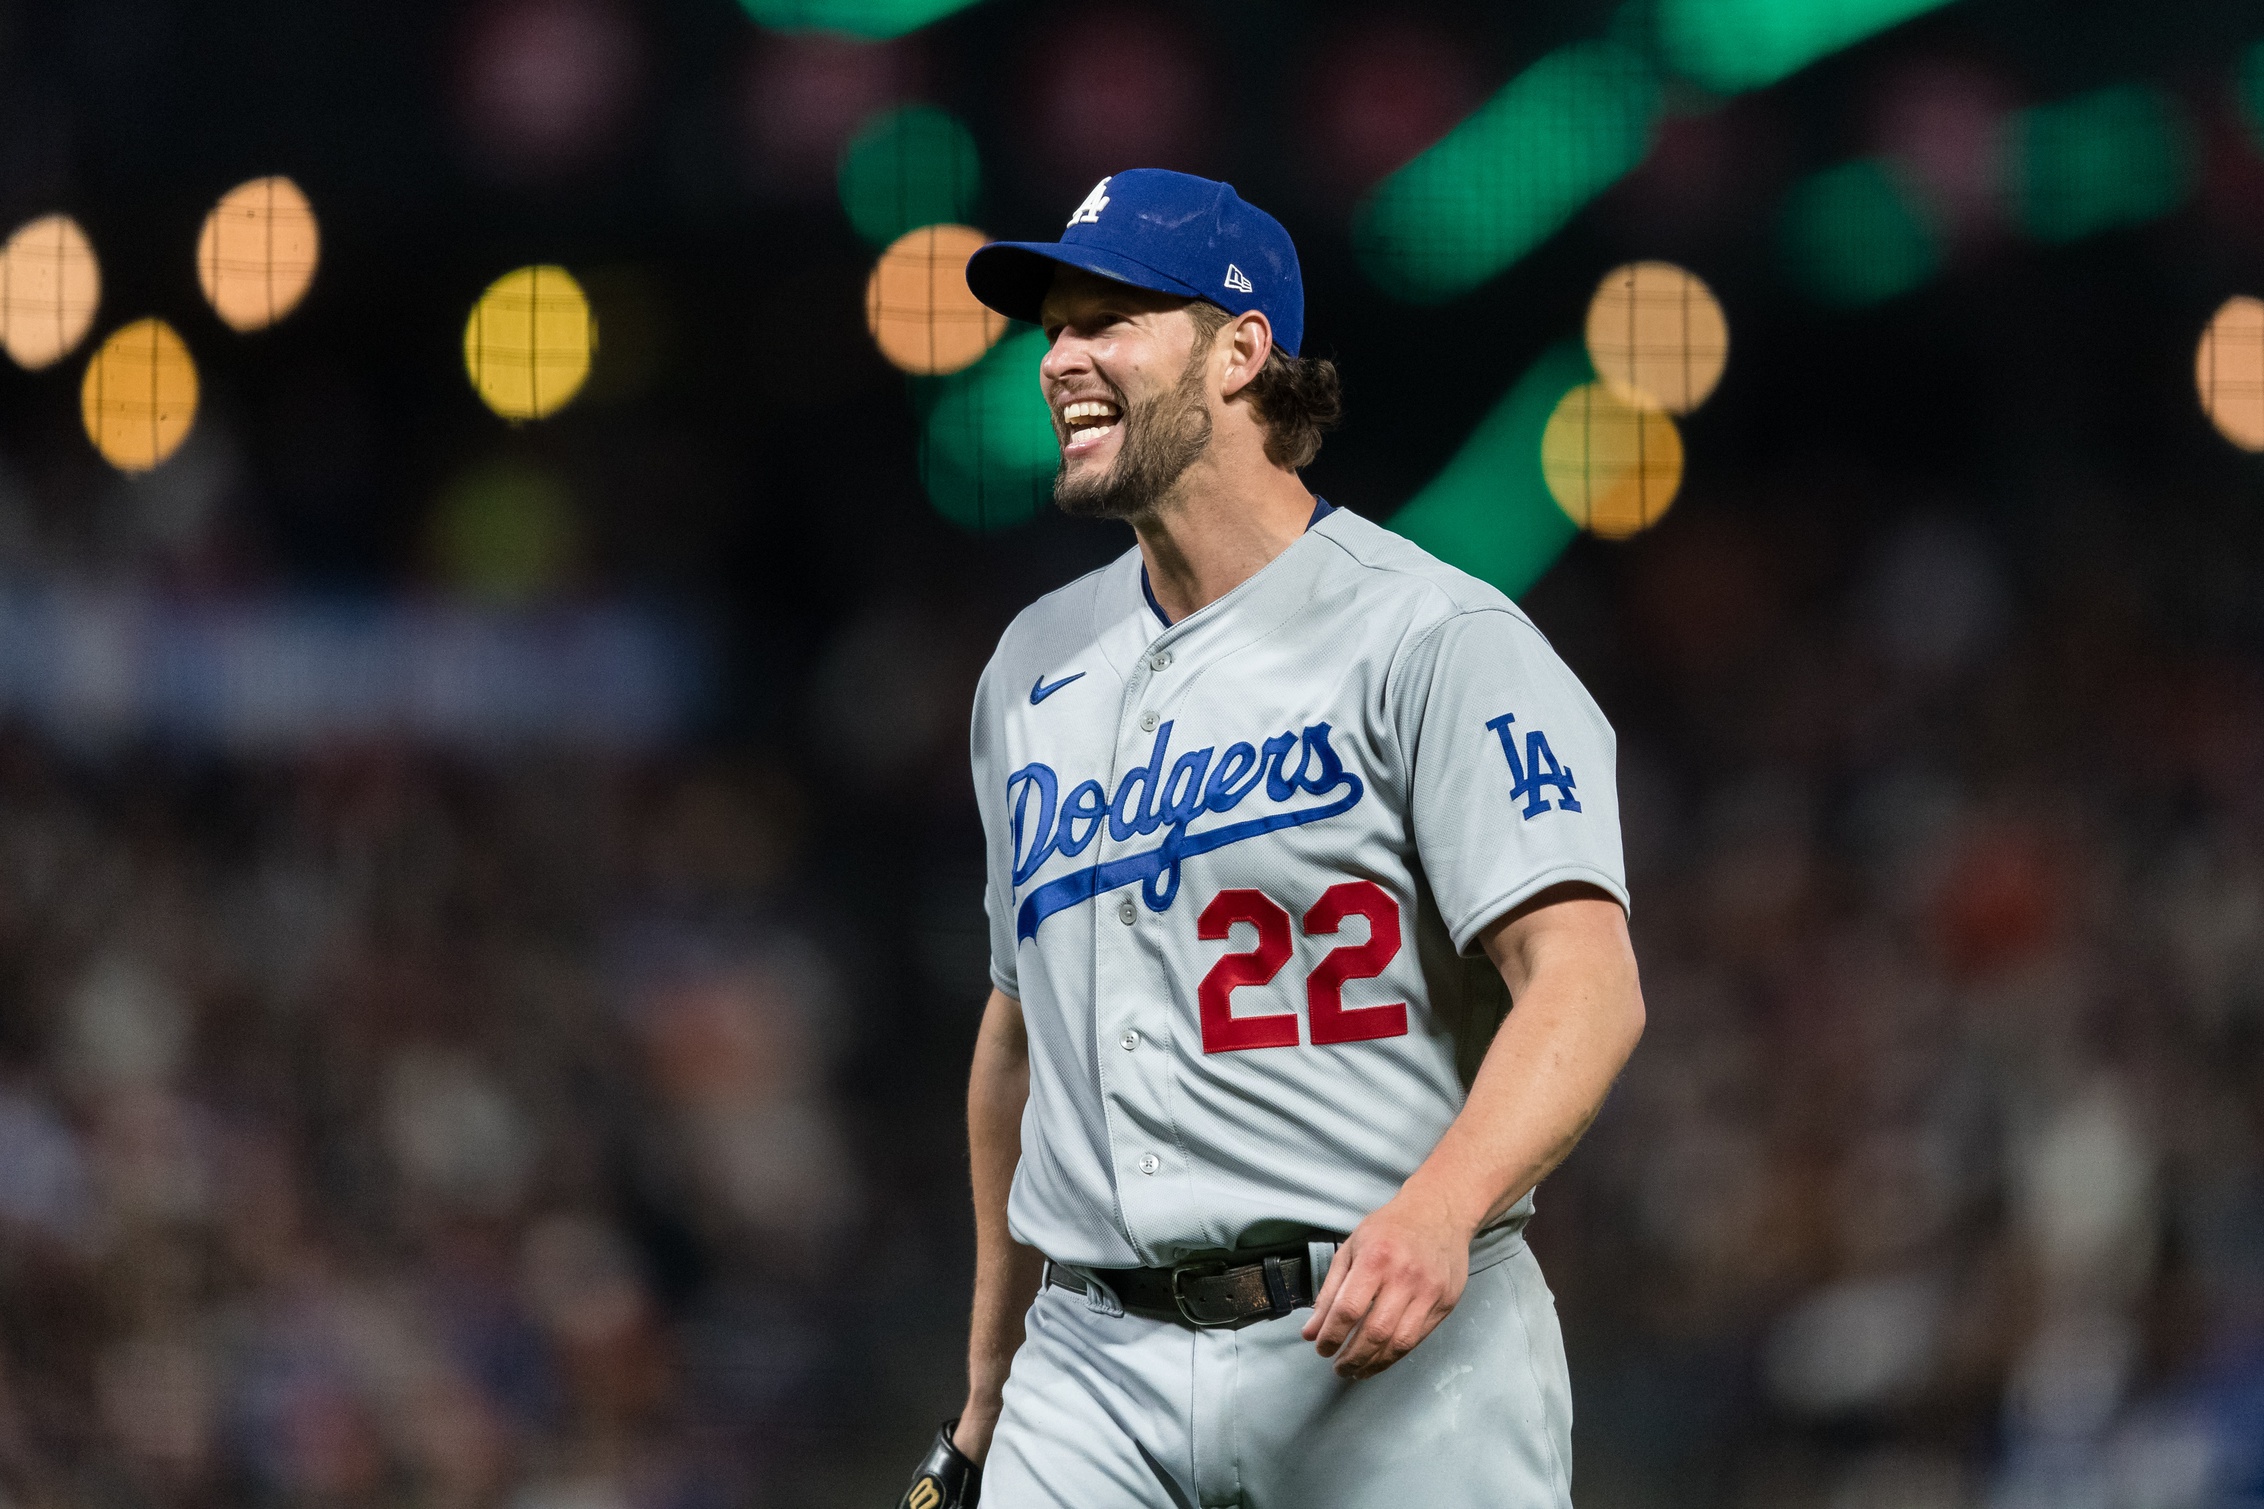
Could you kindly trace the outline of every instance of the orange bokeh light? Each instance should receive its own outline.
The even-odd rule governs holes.
[[[1554,409],[1542,438],[1542,469],[1549,491],[1565,514],[1582,528],[1605,538],[1625,538],[1651,526],[1668,510],[1680,485],[1684,450],[1673,419],[1655,405],[1626,402],[1604,382],[1590,382],[1568,391]]]
[[[221,319],[236,331],[247,332],[271,326],[291,312],[305,295],[313,279],[320,253],[319,229],[311,207],[302,191],[288,177],[272,176],[246,182],[225,194],[205,218],[196,249],[196,269],[202,289]]]
[[[2196,351],[2196,382],[2202,407],[2218,430],[2235,445],[2250,452],[2264,451],[2264,300],[2238,295],[2220,307],[2204,331]]]
[[[1586,320],[1585,342],[1597,373],[1623,401],[1646,402],[1671,414],[1686,414],[1702,404],[1720,380],[1728,353],[1728,329],[1721,306],[1705,283],[1687,270],[1670,263],[1653,261],[1623,265],[1605,276],[1593,297]]]
[[[886,360],[903,371],[927,376],[957,372],[977,362],[1004,333],[1007,320],[978,302],[966,284],[965,267],[973,252],[991,239],[982,232],[964,225],[940,224],[916,228],[897,239],[880,256],[867,282],[866,299],[867,326]]]
[[[20,227],[0,249],[0,345],[17,364],[32,370],[53,364],[78,346],[90,328],[99,302],[101,282],[98,260],[83,230],[68,216],[57,214],[38,218]]]

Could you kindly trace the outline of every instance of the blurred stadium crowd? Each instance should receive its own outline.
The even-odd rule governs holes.
[[[0,1208],[9,1298],[0,1451],[11,1503],[741,1504],[770,1461],[768,1429],[842,1403],[808,1391],[865,1363],[838,1350],[864,1309],[837,1292],[844,1239],[872,1233],[844,1108],[830,1084],[844,1020],[841,972],[790,903],[802,880],[780,845],[793,803],[763,781],[704,771],[645,772],[577,759],[475,768],[389,749],[278,763],[84,762],[28,739],[6,749],[7,1068],[0,1098]]]
[[[502,1504],[565,1509],[879,1501],[926,1420],[954,1400],[967,1245],[957,1104],[984,949],[958,715],[995,618],[890,599],[821,648],[807,682],[809,738],[770,761],[649,755],[447,756],[374,741],[282,758],[91,752],[19,728],[0,745],[0,1291],[0,1479],[12,1504]],[[2264,1493],[2264,680],[2176,618],[2165,583],[2209,577],[2205,553],[2100,525],[2018,555],[1965,515],[1889,509],[1824,527],[1794,493],[1674,516],[1635,554],[1585,545],[1533,594],[1534,611],[1616,718],[1651,1035],[1590,1141],[1544,1190],[1534,1236],[1565,1313],[1577,1384],[1580,1502],[1898,1509],[2215,1509]],[[866,695],[879,673],[928,688],[890,744]]]

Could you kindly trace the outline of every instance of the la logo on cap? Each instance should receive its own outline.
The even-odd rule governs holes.
[[[1097,223],[1101,213],[1110,203],[1106,190],[1111,178],[1106,176],[1096,184],[1069,218],[1067,225],[1072,227],[1081,223]]]

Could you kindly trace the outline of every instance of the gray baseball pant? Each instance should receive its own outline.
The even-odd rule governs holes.
[[[1474,1247],[1470,1281],[1454,1312],[1410,1354],[1374,1379],[1343,1381],[1300,1335],[1310,1310],[1230,1330],[1206,1330],[1125,1314],[1100,1284],[1083,1296],[1052,1286],[1040,1290],[1005,1388],[1003,1414],[984,1467],[983,1509],[1558,1509],[1570,1509],[1570,1397],[1565,1355],[1552,1297],[1519,1231],[1487,1232]]]

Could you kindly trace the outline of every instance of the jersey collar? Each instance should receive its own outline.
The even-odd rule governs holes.
[[[1139,573],[1140,587],[1147,604],[1155,617],[1164,628],[1171,628],[1174,622],[1167,616],[1153,593],[1149,577],[1143,560]],[[1305,527],[1307,531],[1336,509],[1326,499],[1316,496],[1316,503]]]

